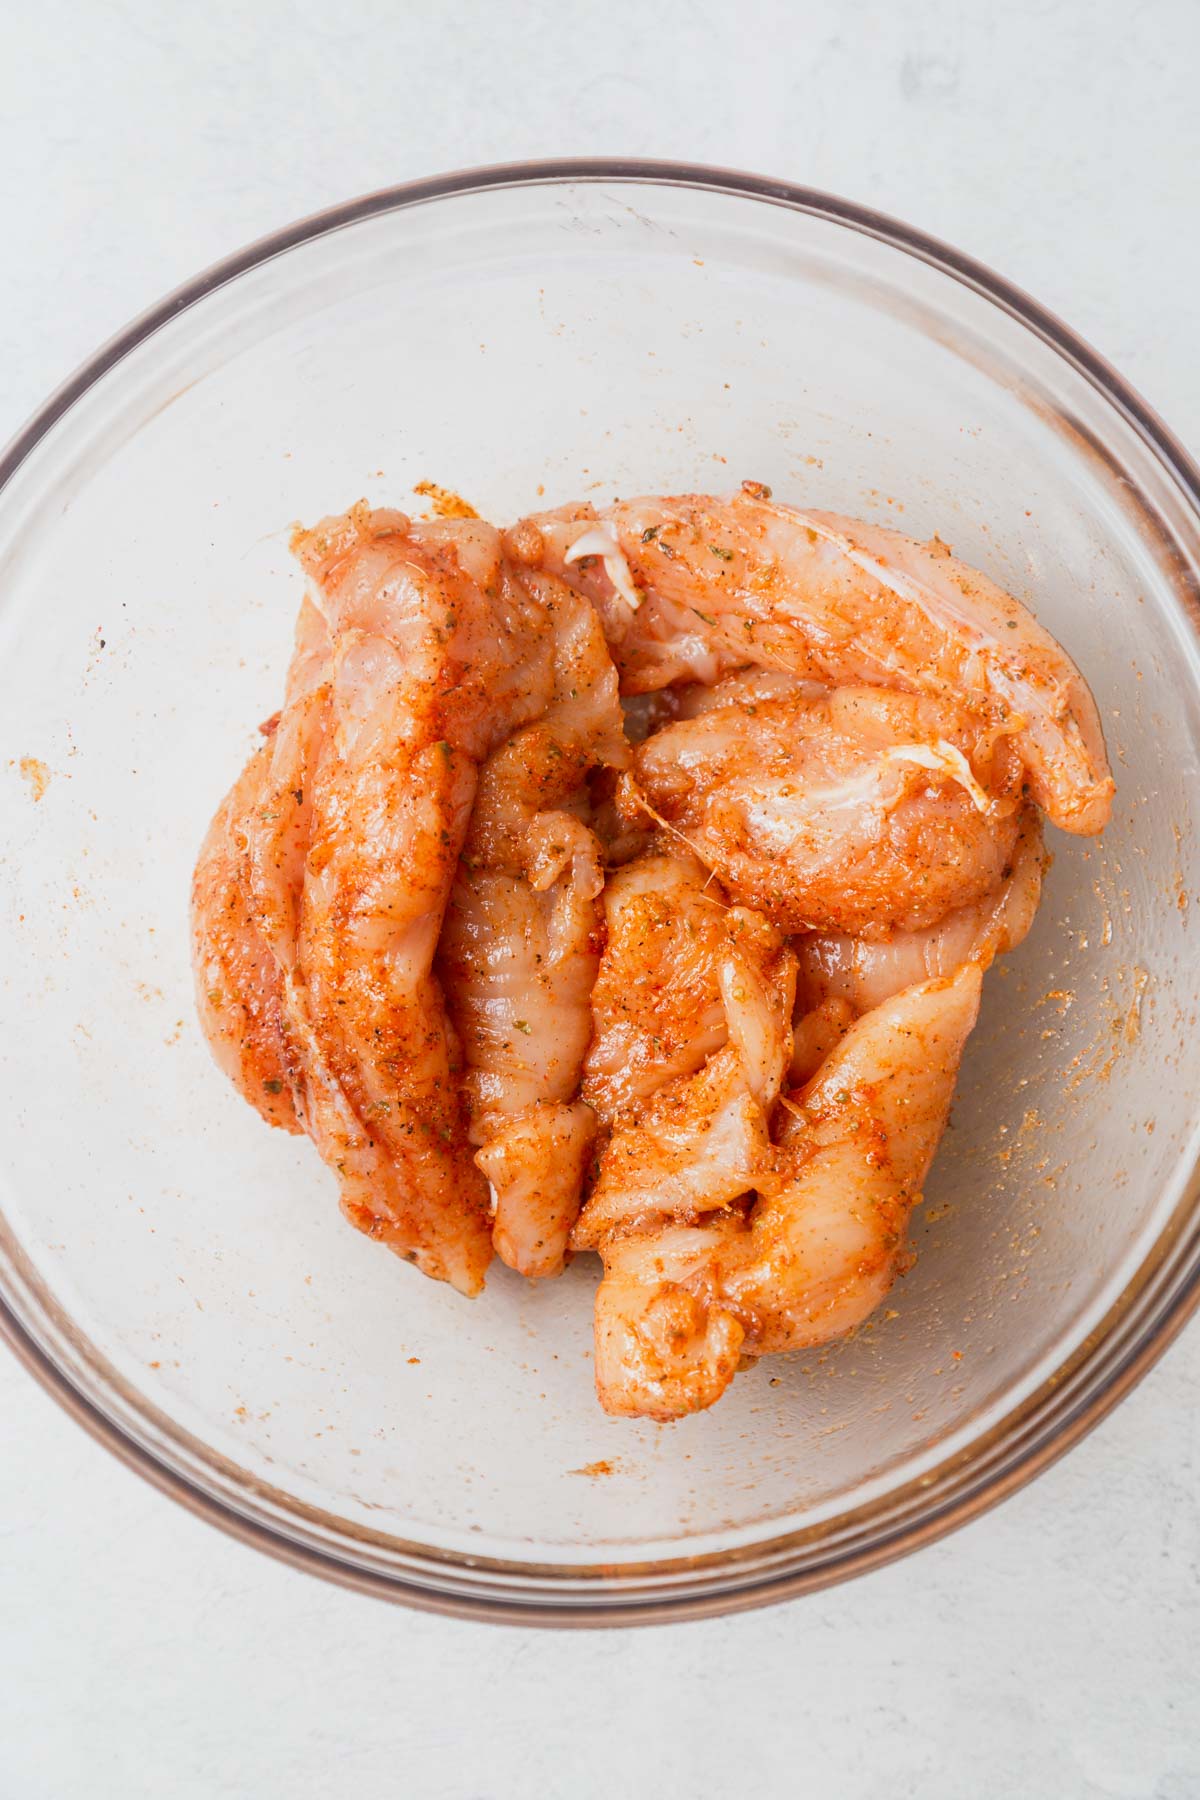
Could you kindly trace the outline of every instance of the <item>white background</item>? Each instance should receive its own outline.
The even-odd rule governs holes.
[[[568,1635],[441,1622],[346,1594],[268,1562],[170,1505],[91,1443],[9,1359],[0,1360],[0,1800],[418,1797],[763,1796],[1191,1800],[1200,1793],[1200,1450],[1198,1326],[1087,1444],[996,1513],[915,1558],[842,1589],[755,1615],[651,1631]],[[1200,83],[1200,7],[1189,0],[911,4],[536,0],[339,0],[293,5],[263,0],[10,0],[0,8],[0,194],[2,202],[0,437],[101,340],[166,290],[246,240],[356,192],[471,163],[570,153],[647,154],[741,166],[828,189],[893,213],[978,255],[1063,315],[1130,377],[1194,451],[1200,449]]]

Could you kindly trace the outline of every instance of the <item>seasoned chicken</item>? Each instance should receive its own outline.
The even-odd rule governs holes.
[[[981,978],[979,966],[967,963],[954,977],[909,988],[854,1024],[807,1085],[791,1098],[770,1187],[763,1187],[748,1216],[734,1208],[714,1215],[697,1226],[636,1227],[603,1243],[605,1274],[596,1302],[597,1388],[609,1412],[670,1420],[713,1403],[726,1388],[742,1359],[828,1341],[860,1324],[880,1302],[904,1261],[907,1222],[946,1123],[962,1049],[977,1015]]]
[[[721,1253],[719,1280],[722,1299],[747,1327],[744,1350],[759,1355],[815,1344],[843,1334],[867,1317],[888,1290],[905,1252],[905,1230],[946,1124],[965,1041],[977,1019],[982,975],[977,965],[967,964],[953,976],[905,989],[852,1026],[801,1093],[782,1133],[778,1190],[759,1199],[743,1236]]]
[[[651,815],[675,828],[735,899],[757,907],[789,930],[835,931],[871,937],[932,926],[951,909],[975,903],[999,885],[1016,837],[1021,769],[1006,740],[978,742],[977,721],[952,703],[873,687],[844,686],[811,697],[798,682],[791,693],[765,693],[736,677],[709,690],[704,711],[665,726],[637,748],[631,800],[641,797]]]
[[[655,1242],[679,1220],[694,1222],[726,1207],[772,1177],[774,1155],[769,1134],[769,1117],[791,1055],[794,960],[777,931],[751,909],[728,906],[720,888],[689,858],[659,850],[616,872],[606,893],[608,936],[595,996],[597,1030],[583,1085],[608,1131],[595,1182],[571,1238],[576,1249],[599,1248],[607,1263],[611,1246],[632,1230]],[[597,1302],[597,1347],[600,1356],[611,1298],[606,1277]]]
[[[460,1080],[460,1049],[431,967],[474,798],[478,766],[511,731],[543,710],[553,683],[551,638],[542,606],[506,569],[498,531],[477,520],[411,525],[403,516],[357,510],[298,536],[295,548],[311,579],[333,643],[328,726],[312,779],[312,817],[300,908],[299,957],[303,979],[293,1013],[304,1040],[305,1120],[319,1150],[341,1177],[343,1209],[352,1222],[422,1268],[470,1293],[478,1290],[492,1250],[486,1186],[470,1155]]]
[[[882,938],[818,933],[796,941],[801,971],[799,988],[802,1004],[816,1008],[837,1001],[851,1009],[851,1015],[874,1008],[904,988],[932,978],[949,976],[967,961],[986,969],[997,956],[1015,947],[1026,937],[1037,911],[1046,861],[1039,815],[1029,807],[1022,813],[1012,855],[995,887],[976,902],[949,912],[936,924],[923,930],[898,930]]]
[[[621,502],[598,514],[588,505],[535,516],[520,527],[529,553],[537,543],[546,568],[568,575],[601,608],[627,693],[693,680],[709,685],[731,670],[751,662],[833,685],[867,684],[946,699],[976,712],[979,734],[1010,738],[1025,770],[1032,797],[1062,829],[1090,834],[1104,827],[1113,789],[1096,708],[1087,686],[1066,653],[1021,604],[935,541],[924,545],[882,526],[776,504],[760,484],[748,483],[730,502],[697,494]]]
[[[337,1176],[346,1217],[428,1274],[475,1294],[492,1254],[534,1279],[558,1274],[570,1251],[598,1251],[605,1265],[595,1308],[596,1388],[609,1413],[672,1420],[714,1403],[748,1359],[824,1342],[856,1329],[907,1264],[907,1225],[944,1126],[986,967],[1030,931],[1046,865],[1040,814],[1076,834],[1103,828],[1114,793],[1094,700],[1066,653],[1021,605],[942,546],[847,518],[777,505],[757,483],[727,501],[699,494],[560,508],[501,532],[473,516],[421,523],[361,505],[293,540],[309,581],[282,707],[212,821],[193,876],[193,942],[199,1013],[217,1062],[267,1121],[308,1135]]]
[[[606,1125],[637,1101],[650,1096],[674,1077],[694,1074],[728,1039],[727,1023],[717,973],[728,942],[728,908],[718,884],[689,852],[662,849],[661,840],[640,857],[610,874],[603,895],[606,945],[592,995],[594,1036],[585,1066],[582,1094]]]
[[[305,788],[305,746],[323,731],[331,641],[320,613],[305,599],[297,622],[294,652],[287,679],[286,729],[280,730],[283,713],[263,728],[269,740],[256,750],[214,819],[195,868],[192,897],[193,962],[200,1019],[218,1064],[268,1122],[295,1132],[303,1129],[283,997],[284,971],[294,966],[296,915],[309,827]]]
[[[533,571],[523,578],[548,619],[553,642],[553,686],[544,711],[496,750],[484,765],[441,942],[439,968],[463,1049],[477,1163],[495,1195],[494,1246],[504,1261],[528,1276],[549,1276],[560,1272],[595,1132],[594,1114],[576,1095],[592,1029],[591,997],[601,950],[603,873],[600,844],[589,825],[589,776],[598,768],[623,769],[630,759],[614,668],[594,609],[555,578]]]
[[[548,616],[531,584],[513,578],[496,530],[475,520],[412,525],[403,515],[359,508],[294,540],[316,601],[303,611],[286,699],[269,746],[259,752],[212,828],[197,874],[195,920],[202,1014],[217,1056],[247,1090],[262,1086],[280,1123],[300,1122],[339,1177],[343,1210],[353,1223],[426,1271],[470,1293],[478,1290],[492,1249],[486,1183],[471,1159],[460,1079],[460,1051],[431,967],[475,792],[478,764],[522,723],[544,710],[553,688],[553,642]],[[252,1024],[240,1050],[231,1048],[239,1010]]]
[[[802,980],[798,978],[796,1004],[792,1035],[792,1050],[788,1074],[792,1085],[802,1085],[813,1076],[859,1015],[851,1002],[838,994],[830,994],[814,1003]],[[801,940],[798,960],[801,972],[805,969],[804,958],[805,943]],[[852,944],[856,940],[838,940]]]
[[[581,1089],[607,1132],[595,1182],[572,1237],[575,1249],[594,1248],[618,1225],[659,1215],[694,1217],[746,1192],[770,1163],[768,1115],[792,1053],[791,1017],[796,963],[777,930],[750,908],[730,907],[721,888],[691,855],[662,849],[660,840],[646,854],[611,874],[605,890],[605,947],[592,997],[595,1026]]]
[[[193,957],[197,1006],[204,1031],[219,1067],[267,1122],[293,1132],[301,1132],[289,1083],[282,1023],[279,973],[270,949],[256,922],[248,882],[244,819],[256,804],[268,778],[270,745],[257,748],[212,821],[194,871],[192,893]]]

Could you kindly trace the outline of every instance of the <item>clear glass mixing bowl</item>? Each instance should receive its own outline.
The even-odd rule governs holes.
[[[10,1342],[83,1423],[165,1490],[260,1547],[349,1584],[445,1611],[560,1623],[651,1618],[741,1607],[834,1580],[918,1545],[1009,1492],[1096,1422],[1157,1355],[1198,1297],[1197,1009],[1200,477],[1140,399],[1069,331],[984,269],[899,224],[789,185],[679,166],[583,163],[495,169],[398,188],[295,226],[208,273],[130,328],[45,405],[0,466],[0,730],[2,978],[0,989],[0,1293]],[[1033,937],[994,972],[916,1235],[919,1260],[882,1315],[850,1342],[747,1372],[715,1411],[671,1427],[608,1420],[595,1406],[590,1367],[591,1258],[541,1289],[497,1269],[476,1303],[421,1279],[340,1222],[330,1181],[308,1144],[266,1131],[211,1065],[192,1012],[186,916],[190,867],[209,815],[278,697],[301,580],[286,551],[288,528],[359,498],[410,507],[415,482],[446,483],[498,520],[545,501],[639,491],[729,488],[748,475],[797,500],[940,535],[1031,604],[1082,664],[1102,706],[1120,791],[1103,843],[1062,840]]]

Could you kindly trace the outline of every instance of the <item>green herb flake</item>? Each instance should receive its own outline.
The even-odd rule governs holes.
[[[729,562],[733,560],[733,552],[726,548],[710,543],[708,547],[711,553],[722,561]]]
[[[526,1020],[518,1019],[514,1021],[514,1028],[526,1035],[531,1035],[532,1029],[531,1025]]]

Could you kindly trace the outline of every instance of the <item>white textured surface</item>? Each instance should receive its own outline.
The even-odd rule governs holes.
[[[1200,1330],[1192,1330],[1111,1420],[1071,1457],[991,1516],[917,1557],[841,1590],[744,1618],[652,1631],[569,1636],[441,1622],[344,1594],[259,1558],[170,1505],[94,1446],[9,1359],[0,1360],[0,1793],[4,1800],[447,1797],[754,1794],[1187,1800],[1200,1793],[1196,1668],[1200,1662]],[[446,167],[526,156],[612,152],[727,162],[827,188],[899,215],[978,254],[1065,316],[1132,379],[1193,449],[1200,447],[1200,365],[1196,358],[1199,13],[1189,0],[901,4],[627,3],[345,0],[334,6],[212,0],[205,7],[45,0],[8,12],[0,74],[0,183],[5,225],[0,436],[102,338],[201,265],[273,227],[354,193]]]

